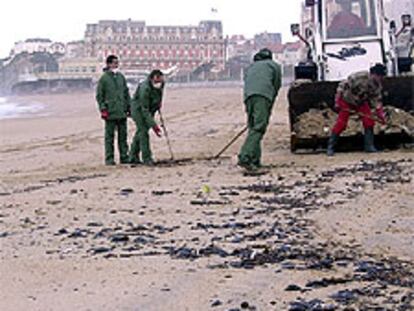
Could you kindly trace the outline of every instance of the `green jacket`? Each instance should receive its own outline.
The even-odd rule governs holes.
[[[125,77],[120,73],[115,74],[107,70],[101,77],[98,83],[96,94],[96,98],[98,105],[100,111],[105,110],[109,111],[109,116],[108,120],[116,120],[123,119],[127,118],[127,114],[130,109],[130,101],[131,101]]]
[[[156,125],[154,118],[155,113],[159,110],[160,104],[162,102],[163,92],[163,88],[159,89],[154,88],[151,83],[149,79],[147,79],[139,84],[133,98],[132,103],[132,108],[131,113],[134,120],[140,119],[144,122],[146,127],[150,128]]]
[[[262,59],[259,52],[255,57],[255,62],[251,65],[250,65],[245,74],[244,81],[244,101],[246,102],[248,98],[254,95],[259,95],[264,97],[271,101],[273,105],[278,93],[281,86],[281,68],[279,64],[270,59]]]

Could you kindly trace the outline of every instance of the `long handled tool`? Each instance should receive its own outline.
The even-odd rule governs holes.
[[[162,110],[158,110],[160,118],[161,124],[161,126],[165,134],[166,139],[169,150],[170,156],[170,160],[174,160],[174,157],[170,141],[167,129],[165,125],[164,119],[162,114],[161,111]]]
[[[213,159],[217,159],[218,158],[232,145],[236,142],[238,138],[244,134],[248,129],[247,125],[246,127],[233,138],[218,154],[213,157]]]
[[[413,137],[414,137],[414,133],[406,126],[396,124],[392,124],[388,122],[386,122],[386,124],[387,126],[397,128],[405,132],[408,136]],[[354,113],[361,117],[365,117],[370,119],[378,123],[382,123],[382,121],[378,118],[374,116],[373,115],[369,116],[361,112],[356,111],[347,109],[344,110],[350,113]]]

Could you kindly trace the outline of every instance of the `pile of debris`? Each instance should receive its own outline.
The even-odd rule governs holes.
[[[323,110],[315,109],[311,109],[306,113],[302,114],[294,125],[294,131],[299,138],[328,137],[332,128],[336,121],[337,117],[337,113],[329,108]],[[387,134],[394,133],[399,133],[407,129],[410,133],[414,133],[414,116],[406,111],[390,106],[385,106],[384,110],[387,117],[388,125],[382,125],[377,122],[375,129],[376,134],[383,132]],[[354,114],[349,118],[348,127],[341,136],[352,136],[363,132],[362,122],[360,120],[360,116]]]

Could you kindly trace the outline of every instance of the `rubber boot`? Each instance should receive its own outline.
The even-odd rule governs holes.
[[[366,128],[364,134],[364,148],[365,152],[372,153],[378,152],[374,145],[374,133],[373,128]]]
[[[155,162],[151,159],[144,161],[143,164],[145,166],[151,167],[155,166]]]
[[[129,163],[133,165],[138,165],[143,163],[141,162],[138,154],[132,154],[131,152],[129,159]]]
[[[332,133],[329,139],[328,143],[327,152],[327,156],[334,156],[335,151],[335,147],[337,143],[339,136],[336,134]]]

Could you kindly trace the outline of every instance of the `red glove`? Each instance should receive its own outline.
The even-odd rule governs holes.
[[[162,132],[159,126],[157,125],[153,126],[152,128],[155,134],[159,137],[161,137]]]
[[[101,117],[103,120],[107,120],[109,118],[109,114],[108,110],[105,109],[101,111]]]
[[[380,106],[376,108],[376,114],[379,119],[384,126],[387,123],[386,120],[384,111],[382,106]]]

